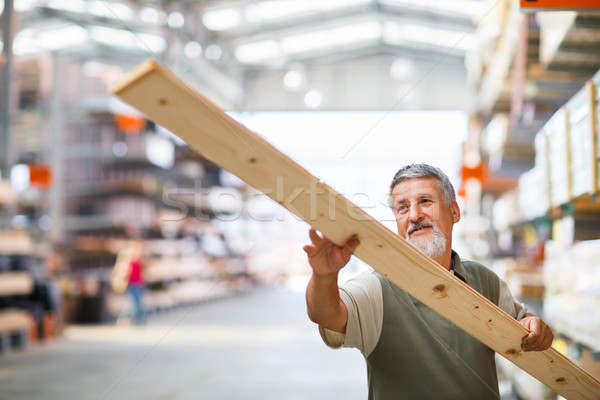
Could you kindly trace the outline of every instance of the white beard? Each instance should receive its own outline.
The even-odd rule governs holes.
[[[425,221],[420,223],[412,224],[407,230],[406,238],[408,242],[414,246],[426,255],[432,258],[436,258],[442,255],[446,250],[446,238],[438,227],[432,221]],[[422,242],[416,242],[410,239],[409,233],[417,227],[421,227],[424,226],[430,226],[434,229],[434,233],[432,237]]]

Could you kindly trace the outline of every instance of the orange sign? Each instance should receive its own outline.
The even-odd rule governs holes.
[[[480,162],[477,166],[473,167],[468,167],[463,165],[461,169],[461,181],[465,181],[469,179],[476,179],[482,182],[485,178],[487,174],[487,169],[483,162]]]
[[[520,0],[520,4],[521,10],[527,12],[527,11],[552,10],[560,11],[571,10],[594,9],[600,9],[600,0]]]
[[[142,117],[129,115],[119,114],[115,114],[115,120],[116,124],[119,130],[127,134],[137,134],[143,131],[146,125],[146,120]]]
[[[30,173],[30,182],[31,186],[37,187],[42,189],[46,189],[50,187],[52,182],[52,173],[51,169],[48,165],[44,164],[36,163],[29,163],[28,165]]]

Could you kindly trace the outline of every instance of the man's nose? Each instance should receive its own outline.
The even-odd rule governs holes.
[[[411,222],[416,222],[420,221],[423,217],[423,214],[421,208],[418,204],[414,204],[410,207],[409,214],[409,218]]]

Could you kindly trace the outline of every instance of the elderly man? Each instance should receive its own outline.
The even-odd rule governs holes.
[[[324,341],[330,348],[355,347],[361,351],[366,360],[368,373],[369,399],[472,399],[476,400],[500,398],[498,386],[494,351],[490,349],[374,271],[363,273],[339,288],[337,283],[339,271],[345,266],[359,243],[358,239],[351,239],[341,248],[314,230],[310,230],[311,244],[304,246],[313,272],[306,293],[309,318],[318,325]],[[479,263],[462,259],[452,249],[452,226],[460,220],[460,212],[452,185],[446,175],[436,167],[424,164],[415,164],[403,167],[396,173],[390,187],[393,210],[397,222],[398,234],[404,237],[413,245],[516,319],[531,332],[522,341],[522,351],[540,351],[551,347],[553,333],[540,318],[528,313],[525,307],[514,299],[506,284],[491,271]]]

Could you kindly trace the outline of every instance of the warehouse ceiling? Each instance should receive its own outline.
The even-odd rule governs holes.
[[[476,46],[473,21],[486,15],[479,0],[423,0],[418,2],[406,0],[272,0],[255,1],[235,0],[200,1],[186,0],[145,0],[127,1],[105,0],[14,0],[20,30],[14,41],[15,54],[25,56],[42,51],[110,59],[126,68],[149,56],[157,58],[227,107],[244,111],[315,108],[333,110],[443,109],[469,109],[473,100],[466,83],[465,54]]]
[[[463,110],[480,116],[484,127],[491,116],[500,115],[504,132],[489,131],[489,135],[505,137],[498,151],[502,151],[503,169],[515,166],[508,175],[515,176],[531,166],[533,158],[533,138],[550,116],[571,97],[600,65],[596,50],[600,29],[600,16],[583,15],[577,18],[566,41],[570,46],[561,46],[553,63],[541,62],[539,17],[535,15],[523,16],[517,0],[204,0],[14,0],[13,51],[19,59],[35,58],[42,54],[76,59],[87,72],[97,70],[97,64],[116,65],[123,73],[148,57],[156,58],[223,108],[236,112],[320,110],[327,111]]]
[[[477,12],[477,2],[460,0],[443,2],[437,1],[426,1],[418,2],[402,0],[375,1],[369,0],[322,0],[318,1],[280,0],[254,2],[250,1],[188,2],[215,39],[232,49],[236,58],[248,66],[262,67],[275,66],[295,62],[310,62],[325,58],[352,58],[364,56],[365,52],[372,53],[391,52],[407,50],[429,57],[433,54],[450,57],[462,57],[465,49],[472,45],[472,36],[468,34],[472,26],[472,18]]]

